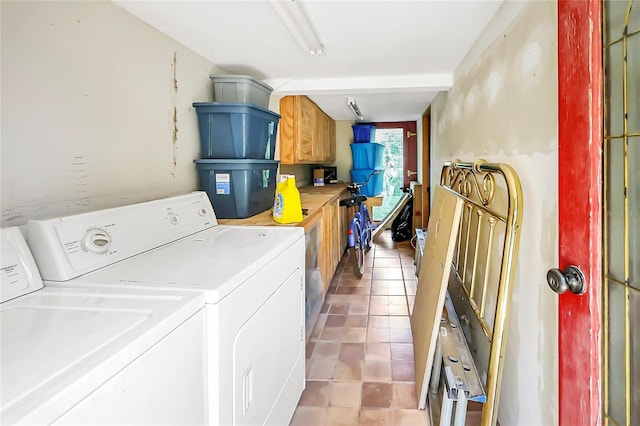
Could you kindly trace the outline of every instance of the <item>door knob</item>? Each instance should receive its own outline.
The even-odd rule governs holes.
[[[562,271],[557,268],[552,268],[547,271],[547,282],[550,288],[555,292],[559,294],[563,294],[568,290],[575,294],[580,295],[586,293],[586,284],[584,275],[579,267],[571,265],[567,267]]]
[[[408,169],[407,172],[407,177],[411,177],[411,176],[419,174],[416,172],[418,171],[413,171]]]

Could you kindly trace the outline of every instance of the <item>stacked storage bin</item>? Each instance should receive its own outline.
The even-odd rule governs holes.
[[[197,102],[193,104],[197,112],[201,145],[201,159],[194,160],[199,173],[200,189],[207,192],[218,218],[245,218],[262,212],[273,206],[278,162],[274,160],[275,150],[275,139],[280,116],[267,109],[272,88],[248,76],[234,76],[212,76],[215,102]]]
[[[354,142],[351,146],[353,162],[353,168],[351,171],[351,177],[353,182],[364,183],[372,173],[377,170],[380,173],[372,175],[367,185],[361,188],[361,194],[368,196],[374,196],[379,194],[383,191],[384,173],[384,145],[373,142],[375,139],[375,127],[370,124],[357,124],[352,126],[354,135]]]

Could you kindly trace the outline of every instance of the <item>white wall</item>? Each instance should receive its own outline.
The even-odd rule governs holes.
[[[2,226],[25,224],[28,219],[127,204],[195,190],[198,184],[193,159],[199,157],[200,149],[196,115],[192,102],[212,100],[210,74],[222,72],[216,66],[110,2],[17,2],[1,1],[1,190]]]
[[[497,23],[488,27],[492,35],[488,43],[471,51],[456,73],[453,87],[448,93],[439,95],[432,105],[431,180],[439,183],[440,168],[444,161],[458,158],[465,161],[483,158],[492,162],[505,162],[513,166],[521,178],[524,202],[524,214],[512,307],[499,411],[500,425],[557,425],[557,296],[546,287],[546,269],[557,265],[557,14],[555,2],[537,1],[528,3],[508,2],[504,6],[516,8],[515,20],[502,31],[496,32]]]

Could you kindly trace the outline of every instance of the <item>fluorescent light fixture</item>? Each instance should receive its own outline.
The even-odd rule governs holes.
[[[364,118],[362,113],[357,103],[356,102],[355,98],[351,97],[347,97],[347,104],[348,106],[351,110],[358,120],[363,120]]]
[[[324,47],[320,41],[302,7],[300,0],[270,0],[271,5],[280,17],[292,36],[305,53],[314,56],[325,55]]]

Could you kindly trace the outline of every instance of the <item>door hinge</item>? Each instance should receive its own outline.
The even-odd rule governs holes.
[[[407,131],[406,137],[409,138],[410,138],[417,135],[417,133],[416,132],[412,132],[408,130]]]

